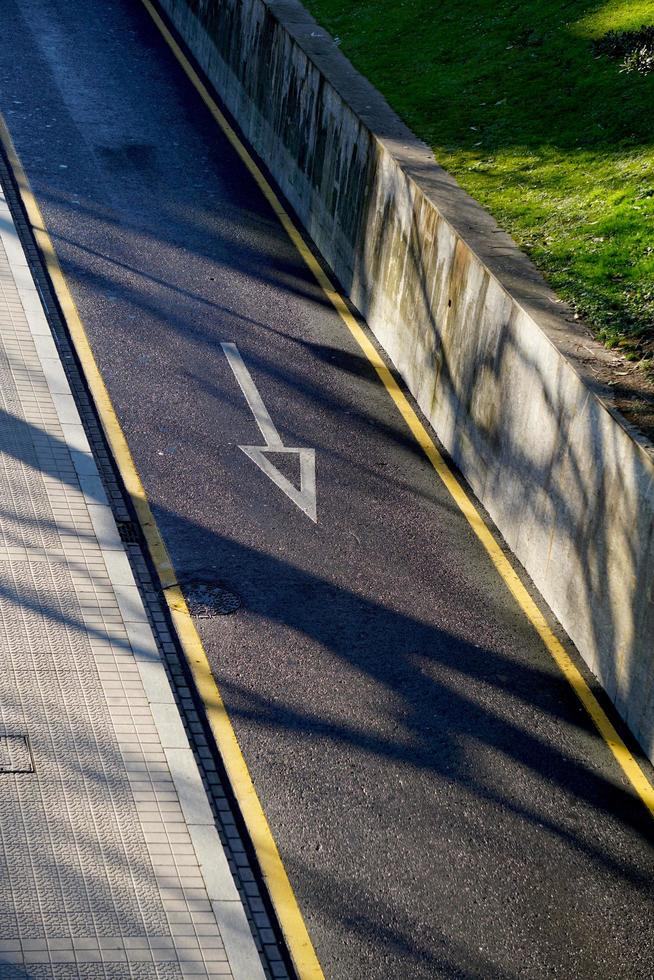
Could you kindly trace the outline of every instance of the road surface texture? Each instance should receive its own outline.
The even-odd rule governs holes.
[[[233,613],[196,621],[326,976],[335,980],[398,978],[650,978],[654,976],[652,826],[649,818],[416,444],[375,375],[309,275],[271,212],[137,0],[3,0],[0,51],[0,105],[38,199],[181,582],[191,600],[219,585],[242,603]],[[241,362],[285,447],[315,449],[317,524],[240,447],[265,445],[252,408],[261,411],[250,384],[250,404],[233,368]],[[299,484],[299,454],[268,456],[293,483]]]

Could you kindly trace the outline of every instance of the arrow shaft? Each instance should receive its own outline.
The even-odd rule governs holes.
[[[251,410],[256,422],[267,445],[272,448],[283,448],[282,440],[266,408],[259,392],[238,350],[235,343],[222,343],[221,345],[233,373]]]

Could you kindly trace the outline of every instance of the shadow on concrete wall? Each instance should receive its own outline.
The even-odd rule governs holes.
[[[356,245],[363,254],[373,240],[372,258],[361,261],[358,268],[370,271],[366,283],[349,287],[364,297],[364,311],[438,434],[525,567],[648,752],[654,751],[654,675],[649,647],[654,621],[651,584],[654,561],[653,465],[649,459],[590,392],[529,316],[513,303],[482,264],[428,207],[406,207],[407,189],[401,201],[378,182],[368,203],[372,213],[364,240]],[[398,275],[398,254],[405,259]]]
[[[654,686],[649,638],[654,630],[654,607],[650,585],[654,563],[652,488],[654,465],[588,390],[533,318],[521,310],[453,229],[441,218],[418,184],[403,172],[391,147],[377,140],[260,0],[232,0],[212,7],[215,18],[229,17],[229,31],[215,33],[216,23],[207,24],[219,52],[207,66],[212,79],[274,175],[329,264],[391,358],[448,451],[649,754],[654,753]],[[530,277],[530,309],[553,318],[546,287]],[[459,195],[468,220],[489,223],[479,209]],[[502,242],[503,260],[532,277]],[[260,84],[270,64],[274,64],[272,87]],[[424,179],[434,178],[425,164]]]

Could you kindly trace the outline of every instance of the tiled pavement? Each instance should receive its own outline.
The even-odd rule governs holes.
[[[4,196],[0,193],[0,882],[0,978],[103,978],[145,980],[234,976],[235,980],[255,980],[265,974],[216,826],[214,815],[157,645],[33,279]]]

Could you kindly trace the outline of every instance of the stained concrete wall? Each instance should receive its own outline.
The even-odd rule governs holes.
[[[392,359],[438,435],[587,662],[649,754],[654,759],[654,471],[652,447],[611,409],[610,391],[596,387],[592,368],[608,356],[571,322],[572,318],[507,236],[436,164],[429,150],[406,129],[371,86],[355,72],[330,39],[295,0],[159,0],[163,8],[291,204],[346,291]]]

